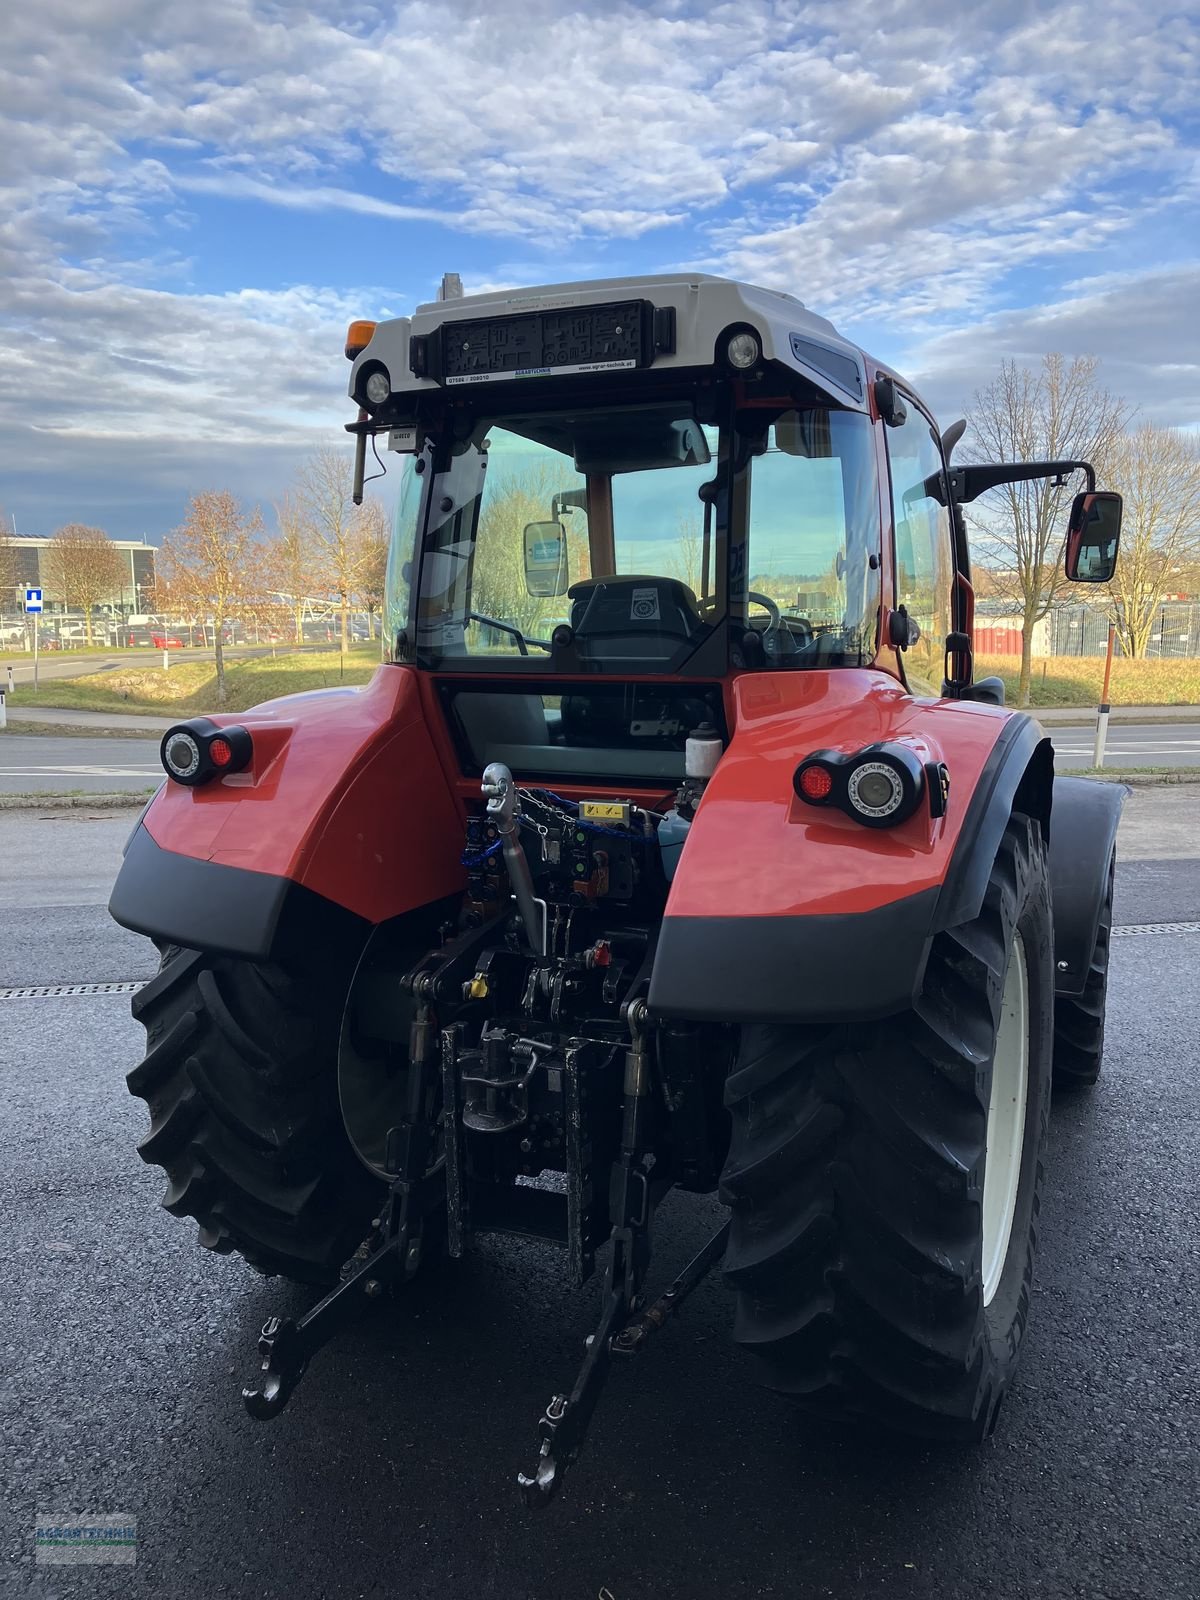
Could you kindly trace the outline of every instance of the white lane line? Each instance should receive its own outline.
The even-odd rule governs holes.
[[[162,770],[160,765],[141,767],[66,765],[12,766],[0,765],[0,777],[17,777],[28,778],[48,776],[141,777],[153,776]]]
[[[1157,923],[1142,925],[1118,925],[1111,928],[1112,937],[1124,936],[1169,935],[1187,934],[1200,932],[1200,921]]]
[[[1128,746],[1106,742],[1106,750],[1110,753],[1116,753],[1128,755],[1143,754],[1184,754],[1200,752],[1200,743],[1187,745],[1179,744],[1143,744]],[[1092,744],[1075,746],[1055,745],[1057,753],[1083,754],[1092,749]]]

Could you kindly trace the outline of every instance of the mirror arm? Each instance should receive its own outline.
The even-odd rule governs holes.
[[[1088,493],[1095,492],[1096,478],[1094,469],[1089,462],[1081,460],[1057,460],[1038,462],[988,463],[965,466],[949,470],[947,474],[951,498],[959,504],[971,502],[987,490],[1003,484],[1059,477],[1075,471],[1083,471],[1086,475]],[[927,486],[927,493],[934,494]]]
[[[516,639],[519,655],[528,656],[526,636],[516,627],[505,623],[484,614],[473,611],[469,611],[466,619],[489,626]],[[532,640],[527,642],[542,643],[540,641]]]

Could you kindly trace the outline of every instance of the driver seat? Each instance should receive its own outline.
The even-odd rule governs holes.
[[[570,625],[587,654],[586,641],[595,635],[601,655],[647,661],[665,661],[677,652],[680,642],[686,642],[703,629],[696,595],[682,580],[663,576],[625,575],[582,579],[567,590],[571,603]]]

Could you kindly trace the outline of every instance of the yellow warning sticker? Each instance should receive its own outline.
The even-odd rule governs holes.
[[[579,812],[580,818],[587,821],[629,824],[630,806],[628,802],[591,800],[580,801]]]

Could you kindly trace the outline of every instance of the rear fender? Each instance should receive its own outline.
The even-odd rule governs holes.
[[[703,796],[676,868],[652,973],[648,1003],[661,1014],[725,1020],[811,1021],[888,1016],[909,1007],[921,986],[930,944],[938,930],[969,920],[979,912],[1002,832],[1014,808],[1025,809],[1049,827],[1053,755],[1037,724],[1024,714],[973,701],[917,701],[883,671],[843,670],[744,676],[734,682],[734,736]],[[800,759],[819,748],[852,752],[882,740],[909,742],[927,759],[945,762],[951,777],[946,816],[933,819],[926,804],[895,829],[869,830],[841,813],[808,807],[793,793],[792,776]]]
[[[1122,808],[1130,791],[1124,785],[1092,779],[1056,777],[1053,783],[1053,804],[1049,859],[1054,918],[1056,993],[1072,996],[1083,994],[1091,964]]]
[[[277,959],[295,947],[361,941],[370,926],[463,890],[462,818],[436,754],[413,669],[385,665],[362,691],[337,689],[283,698],[237,716],[214,716],[218,724],[238,723],[250,730],[255,750],[249,770],[194,788],[168,782],[150,804],[130,842],[109,903],[116,921],[164,942],[223,950],[257,959]]]

